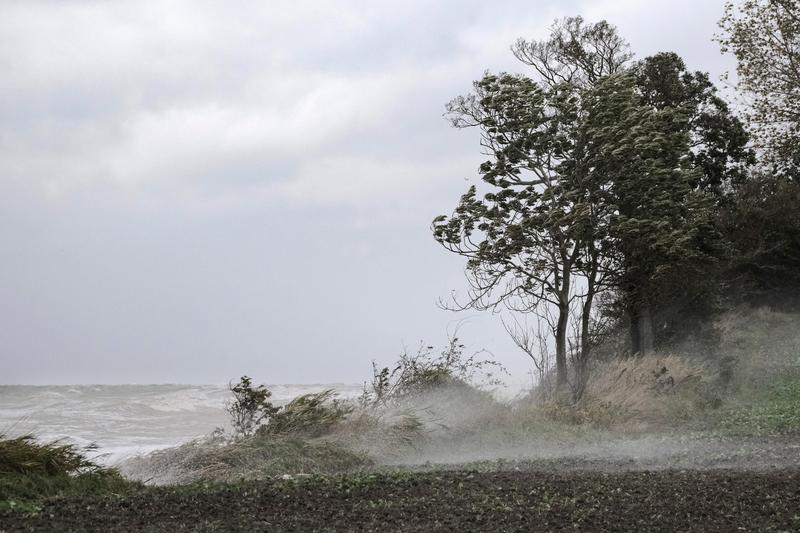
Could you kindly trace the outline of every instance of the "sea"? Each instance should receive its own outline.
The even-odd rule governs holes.
[[[90,455],[100,463],[115,464],[131,457],[178,445],[228,426],[228,416],[224,406],[232,397],[227,385],[165,385],[77,385],[53,386],[0,385],[0,434],[13,437],[29,434],[42,441],[63,441],[82,447],[93,445],[97,448]],[[267,385],[273,394],[272,399],[275,404],[283,404],[300,395],[332,389],[342,398],[354,398],[361,393],[363,384],[289,384]]]

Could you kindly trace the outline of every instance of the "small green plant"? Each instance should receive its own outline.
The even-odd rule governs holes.
[[[266,422],[281,409],[273,405],[269,400],[272,394],[264,385],[253,386],[251,377],[242,376],[238,384],[229,384],[229,389],[235,398],[227,404],[226,408],[231,418],[231,422],[235,436],[246,437],[252,436],[262,423]]]

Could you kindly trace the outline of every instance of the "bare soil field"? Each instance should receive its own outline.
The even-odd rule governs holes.
[[[469,470],[437,470],[425,472],[390,472],[235,483],[149,488],[131,496],[94,498],[76,497],[52,501],[34,517],[17,514],[0,515],[0,530],[15,531],[378,531],[800,531],[800,469],[777,469],[769,471],[715,470],[605,471],[546,467],[542,469],[526,468],[489,471]]]

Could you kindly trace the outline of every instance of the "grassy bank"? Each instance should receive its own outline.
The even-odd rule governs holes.
[[[127,461],[117,469],[105,468],[87,459],[86,451],[64,443],[41,443],[30,437],[0,437],[0,529],[47,530],[47,524],[81,531],[148,528],[154,531],[180,528],[213,530],[267,528],[274,530],[344,528],[346,516],[364,530],[484,528],[544,529],[731,530],[731,524],[757,530],[794,530],[800,527],[798,492],[800,459],[800,316],[758,310],[726,316],[719,326],[720,339],[712,351],[700,352],[687,346],[642,358],[614,359],[596,364],[581,400],[572,402],[535,395],[503,403],[469,380],[474,370],[454,343],[438,357],[429,350],[402,359],[396,370],[375,368],[375,379],[358,401],[339,403],[329,391],[303,396],[280,408],[269,403],[269,392],[255,387],[267,415],[250,419],[240,410],[243,432],[216,432],[208,437]]]

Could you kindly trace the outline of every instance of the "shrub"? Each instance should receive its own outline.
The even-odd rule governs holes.
[[[269,400],[272,394],[264,385],[252,386],[252,379],[247,376],[242,376],[239,382],[235,385],[229,384],[229,389],[235,398],[225,406],[231,417],[231,421],[234,432],[237,436],[247,437],[253,435],[258,428],[263,422],[267,421],[279,411]]]
[[[365,383],[364,390],[360,398],[361,406],[374,406],[409,397],[446,385],[466,385],[477,384],[483,386],[499,385],[501,381],[495,377],[495,372],[506,372],[500,363],[488,358],[480,358],[486,351],[478,351],[468,356],[464,354],[465,345],[460,343],[456,336],[451,336],[445,349],[437,355],[433,346],[421,344],[415,354],[403,353],[393,369],[386,367],[379,368],[373,361],[373,377],[371,383]]]
[[[266,424],[259,427],[257,434],[278,434],[299,435],[307,437],[317,437],[327,432],[336,424],[340,422],[352,411],[351,407],[335,399],[335,392],[329,389],[321,392],[303,395],[294,399],[286,405],[275,410]]]
[[[330,389],[317,393],[302,395],[283,406],[275,406],[269,400],[272,392],[263,385],[253,386],[251,378],[243,376],[238,384],[228,386],[235,397],[227,406],[234,432],[234,436],[246,438],[255,435],[295,435],[309,437],[316,437],[327,431],[352,411],[350,407],[335,399],[335,391]]]
[[[800,381],[784,381],[773,386],[762,399],[758,399],[747,405],[736,405],[727,410],[721,421],[720,427],[727,433],[738,434],[772,435],[781,434],[800,434]]]

